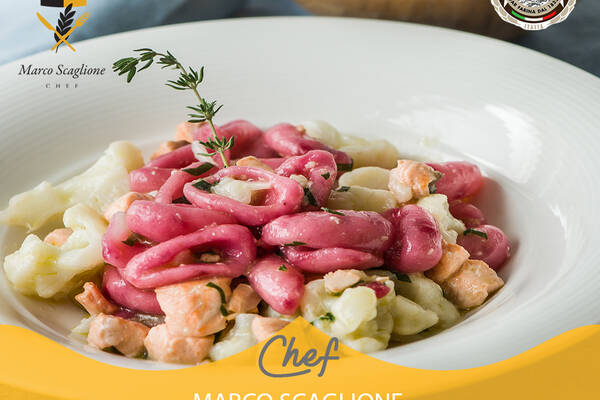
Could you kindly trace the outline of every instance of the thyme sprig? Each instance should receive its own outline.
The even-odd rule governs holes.
[[[127,84],[132,81],[137,72],[143,71],[148,68],[155,62],[163,69],[168,68],[179,70],[180,74],[177,80],[168,80],[166,85],[176,90],[191,90],[199,101],[199,105],[186,107],[194,112],[187,115],[192,123],[208,122],[211,128],[213,135],[211,139],[204,142],[199,141],[202,146],[206,149],[213,150],[213,153],[201,153],[201,155],[208,156],[212,156],[217,153],[219,154],[225,167],[230,166],[224,153],[234,145],[234,138],[218,137],[215,126],[213,122],[214,117],[222,107],[222,105],[218,105],[216,101],[209,101],[200,95],[197,87],[203,82],[204,76],[204,66],[197,70],[191,67],[185,68],[171,52],[161,53],[149,48],[141,48],[133,51],[140,54],[136,57],[127,57],[116,61],[113,65],[113,71],[121,75],[127,74]],[[140,63],[144,63],[140,68]]]

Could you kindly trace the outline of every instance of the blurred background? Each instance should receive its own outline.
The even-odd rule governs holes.
[[[86,22],[86,28],[74,32],[69,43],[102,35],[160,25],[212,19],[263,16],[297,16],[314,15],[345,16],[407,21],[441,26],[469,31],[502,39],[537,50],[575,65],[600,77],[600,0],[578,0],[574,11],[565,22],[537,32],[526,32],[500,20],[488,0],[163,0],[88,0],[85,10],[94,16]],[[40,7],[40,0],[11,2],[10,12],[2,12],[0,30],[3,46],[0,46],[0,65],[48,48],[48,36],[44,26],[37,21],[36,12],[40,11],[54,24],[63,8]]]

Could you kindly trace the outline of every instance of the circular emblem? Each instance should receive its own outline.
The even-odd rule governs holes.
[[[518,26],[526,30],[540,30],[545,29],[551,25],[564,21],[575,7],[576,0],[490,0],[499,16],[505,21]]]

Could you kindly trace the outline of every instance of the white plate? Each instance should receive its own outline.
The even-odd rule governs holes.
[[[469,34],[418,25],[364,20],[321,18],[263,18],[187,24],[121,34],[75,44],[78,52],[43,53],[0,68],[0,175],[2,208],[12,194],[29,189],[44,179],[55,181],[73,174],[96,159],[110,142],[125,138],[148,149],[174,134],[175,125],[186,117],[184,106],[193,103],[192,95],[175,92],[162,84],[170,74],[154,69],[139,75],[130,86],[110,72],[102,78],[17,77],[19,65],[81,64],[110,66],[113,61],[142,46],[170,50],[187,64],[206,66],[206,80],[201,92],[225,104],[218,121],[244,117],[264,127],[280,121],[298,122],[314,118],[328,120],[344,132],[372,137],[385,137],[397,145],[403,154],[433,159],[465,159],[477,162],[492,180],[478,200],[492,223],[504,228],[514,244],[514,256],[501,273],[507,285],[485,305],[460,324],[431,338],[375,354],[377,358],[413,367],[439,369],[475,367],[509,358],[574,327],[600,322],[600,298],[598,202],[600,80],[562,62],[516,46]],[[70,329],[83,314],[73,305],[51,304],[19,296],[9,290],[3,274],[0,280],[0,321],[30,328],[91,357],[115,364],[139,368],[161,368],[154,364],[95,352],[68,337]],[[0,258],[16,248],[24,232],[2,228]],[[46,84],[78,82],[78,89],[45,89]]]

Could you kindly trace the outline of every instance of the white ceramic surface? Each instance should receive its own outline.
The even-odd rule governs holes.
[[[244,117],[264,127],[280,121],[327,120],[344,132],[371,137],[384,137],[396,144],[404,155],[438,160],[465,159],[477,162],[491,179],[478,201],[490,222],[504,228],[514,244],[514,256],[501,273],[507,285],[485,305],[456,326],[434,337],[374,354],[380,359],[418,368],[445,369],[473,367],[507,359],[571,328],[600,322],[600,294],[598,212],[598,181],[600,142],[600,80],[562,62],[519,47],[474,35],[417,25],[363,20],[320,18],[263,18],[188,24],[127,33],[79,43],[77,52],[43,53],[0,68],[0,207],[4,207],[11,195],[29,189],[44,179],[56,182],[88,166],[113,140],[128,139],[148,150],[174,133],[175,125],[185,118],[184,106],[194,101],[190,95],[177,93],[161,84],[169,75],[156,69],[140,74],[130,86],[110,72],[104,77],[85,78],[31,77],[17,76],[20,64],[53,65],[62,64],[104,66],[140,47],[169,49],[187,64],[206,66],[205,96],[226,104],[218,118],[220,122]],[[25,298],[10,291],[3,273],[0,277],[0,322],[28,327],[93,358],[134,368],[162,368],[166,366],[93,351],[67,336],[83,313],[71,304],[53,304]],[[3,228],[0,232],[0,258],[16,249],[25,232]],[[46,89],[46,83],[79,83],[76,89]]]

